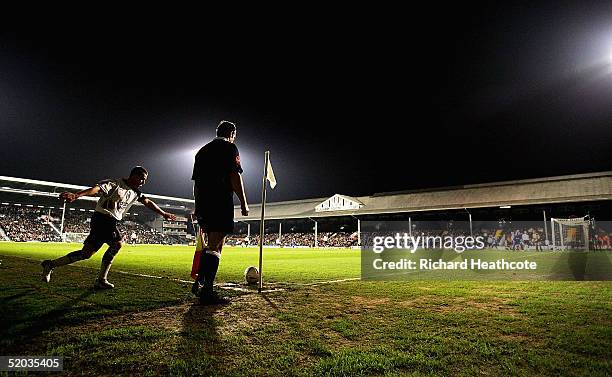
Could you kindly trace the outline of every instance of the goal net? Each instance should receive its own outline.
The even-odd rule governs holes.
[[[554,250],[589,250],[589,230],[590,222],[586,216],[582,218],[573,218],[567,219],[551,218],[552,238],[552,246]]]

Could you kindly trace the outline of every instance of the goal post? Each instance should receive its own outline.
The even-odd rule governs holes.
[[[571,218],[567,219],[551,218],[552,240],[552,246],[553,250],[589,250],[589,230],[590,222],[586,216],[581,218]]]

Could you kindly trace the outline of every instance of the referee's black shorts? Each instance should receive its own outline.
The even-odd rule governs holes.
[[[91,229],[89,234],[84,243],[92,245],[97,249],[98,249],[106,242],[109,246],[122,240],[122,236],[117,227],[117,220],[114,218],[98,212],[94,212],[93,216],[92,216],[90,225]]]
[[[234,211],[233,200],[218,200],[220,201],[210,200],[205,203],[196,203],[196,216],[198,220],[198,224],[201,228],[203,232],[221,232],[227,234],[232,234],[234,230]]]

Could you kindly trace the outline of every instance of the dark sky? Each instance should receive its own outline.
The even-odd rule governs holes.
[[[259,203],[264,150],[269,149],[279,186],[269,194],[270,202],[328,196],[337,193],[356,196],[391,191],[610,170],[612,154],[612,6],[608,3],[555,3],[538,5],[530,2],[523,5],[480,4],[398,11],[380,15],[363,8],[360,12],[323,15],[246,25],[244,30],[191,31],[182,33],[0,33],[0,175],[91,185],[103,178],[125,175],[133,165],[142,164],[151,171],[145,192],[191,198],[191,173],[194,151],[212,138],[218,120],[227,119],[238,123],[237,145],[241,152],[249,201]]]

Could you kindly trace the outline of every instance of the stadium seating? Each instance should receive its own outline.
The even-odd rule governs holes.
[[[52,225],[56,219],[49,215],[48,211],[39,208],[35,208],[15,206],[6,206],[4,205],[0,207],[0,225],[10,240],[15,241],[30,241],[53,242],[61,241],[59,233],[53,229]]]
[[[0,205],[0,226],[10,241],[24,242],[28,241],[57,242],[63,241],[59,232],[61,225],[61,212],[56,209],[52,210],[25,206]],[[128,243],[147,244],[171,244],[182,243],[177,238],[164,235],[147,226],[137,222],[133,218],[129,218],[119,223],[118,227]],[[71,234],[82,234],[81,241],[90,231],[89,223],[92,212],[75,211],[66,211],[64,221],[64,232]]]

